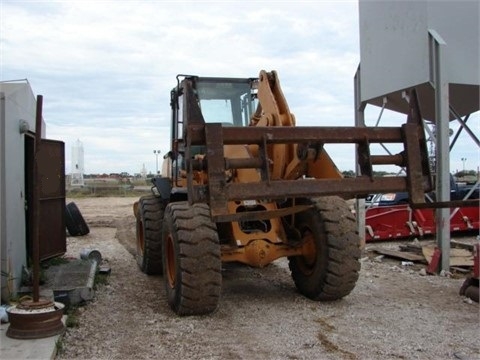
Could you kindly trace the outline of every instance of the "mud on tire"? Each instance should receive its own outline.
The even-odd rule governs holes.
[[[142,272],[150,275],[161,274],[163,269],[162,264],[161,243],[162,229],[165,205],[163,201],[159,196],[153,195],[143,196],[139,200],[136,217],[136,260],[138,265]]]
[[[289,265],[292,277],[298,290],[310,299],[326,301],[339,299],[349,294],[354,288],[359,275],[360,265],[359,261],[360,253],[360,240],[356,228],[355,219],[344,200],[335,196],[310,199],[299,199],[297,203],[314,205],[311,209],[295,215],[295,226],[303,237],[313,237],[315,252],[310,258],[299,256],[289,258]]]
[[[164,278],[168,302],[173,311],[179,315],[199,315],[213,312],[217,307],[220,295],[222,281],[220,247],[216,225],[211,219],[208,204],[195,204],[191,206],[184,202],[178,202],[168,204],[165,213],[163,232],[163,254]]]

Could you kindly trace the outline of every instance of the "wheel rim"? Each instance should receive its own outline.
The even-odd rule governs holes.
[[[172,236],[169,234],[166,238],[165,246],[166,262],[165,267],[166,265],[166,278],[170,287],[170,288],[174,288],[176,280],[176,271],[175,256],[173,240]]]
[[[145,243],[143,227],[143,222],[139,219],[137,219],[137,246],[139,254],[143,256],[144,253]]]

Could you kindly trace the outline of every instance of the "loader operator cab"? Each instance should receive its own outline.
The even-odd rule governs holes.
[[[251,116],[255,110],[256,92],[256,88],[251,87],[256,83],[250,79],[240,82],[237,80],[208,78],[210,79],[200,79],[195,82],[196,88],[196,93],[201,111],[204,119],[208,123],[219,122],[226,126],[248,126]]]
[[[175,178],[180,170],[185,170],[185,163],[184,128],[189,120],[184,113],[184,87],[187,80],[192,86],[194,95],[201,112],[202,121],[209,123],[220,123],[224,126],[233,126],[237,127],[248,126],[251,118],[255,111],[258,103],[257,96],[258,79],[254,78],[220,78],[177,75],[178,85],[171,92],[172,123],[171,127],[172,151],[170,151],[166,160],[169,164],[164,164],[163,176]],[[191,148],[191,157],[200,154],[205,154],[205,149],[199,145]],[[184,76],[183,80],[178,79]]]

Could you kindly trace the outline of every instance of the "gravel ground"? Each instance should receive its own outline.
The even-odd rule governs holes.
[[[135,223],[132,210],[133,198],[88,198],[75,200],[91,229],[90,235],[67,239],[67,254],[77,257],[83,247],[99,249],[112,271],[107,284],[99,286],[94,300],[79,309],[79,327],[67,329],[63,342],[64,350],[57,355],[57,359],[316,359],[480,359],[479,326],[479,306],[457,295],[464,278],[460,277],[421,276],[422,265],[405,267],[398,261],[385,258],[379,261],[374,253],[365,250],[360,277],[356,287],[350,295],[339,301],[324,303],[314,302],[297,293],[289,272],[286,260],[281,259],[263,269],[229,265],[224,267],[222,293],[218,311],[208,316],[178,317],[167,306],[162,276],[146,276],[138,268],[134,259]]]

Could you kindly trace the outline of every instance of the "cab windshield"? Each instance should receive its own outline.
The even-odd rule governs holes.
[[[257,99],[256,98],[256,81],[248,79],[244,80],[214,79],[199,79],[196,83],[196,88],[200,106],[205,122],[210,123],[221,123],[225,126],[248,126],[252,115],[256,108]]]

